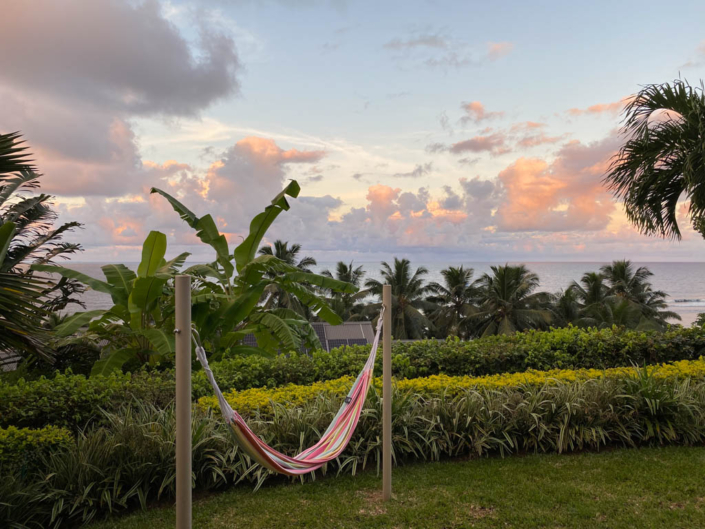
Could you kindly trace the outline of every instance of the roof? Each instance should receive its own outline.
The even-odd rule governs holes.
[[[346,322],[335,326],[322,322],[317,322],[311,323],[324,349],[329,352],[332,349],[343,346],[360,345],[371,344],[374,339],[374,332],[371,321],[360,321],[358,322]],[[257,342],[254,334],[247,334],[243,340],[243,345],[257,346]]]

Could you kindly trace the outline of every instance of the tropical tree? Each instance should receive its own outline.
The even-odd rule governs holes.
[[[477,284],[472,281],[473,273],[473,268],[465,268],[461,265],[460,267],[450,267],[441,271],[443,278],[443,284],[436,282],[429,283],[426,289],[433,294],[426,298],[429,303],[433,304],[435,308],[429,312],[429,317],[437,329],[444,335],[456,336],[467,339],[472,331],[472,316],[477,312],[476,301],[479,295]]]
[[[422,278],[429,272],[425,267],[419,267],[413,273],[409,259],[395,259],[392,267],[386,262],[382,262],[381,274],[383,282],[373,279],[368,279],[365,284],[370,294],[378,296],[381,301],[384,283],[391,285],[392,295],[392,334],[397,339],[419,339],[424,337],[433,326],[431,322],[423,312],[424,308],[429,309],[429,304],[423,299],[429,291]],[[382,304],[372,304],[370,308],[377,310]]]
[[[649,279],[654,274],[646,267],[636,267],[628,260],[617,260],[608,265],[604,265],[601,269],[602,274],[610,285],[609,293],[634,305],[638,308],[643,318],[640,324],[642,328],[649,326],[656,328],[663,328],[667,323],[668,318],[680,320],[680,315],[667,310],[666,293],[662,291],[653,290]]]
[[[141,261],[136,272],[122,264],[111,264],[101,267],[106,281],[91,277],[79,271],[54,265],[42,264],[33,265],[34,270],[53,273],[66,278],[79,281],[90,288],[110,295],[114,305],[110,309],[78,312],[64,320],[52,330],[58,337],[65,338],[58,344],[65,346],[88,342],[96,344],[103,342],[107,344],[92,369],[92,375],[104,375],[128,365],[155,364],[165,360],[171,360],[175,351],[173,299],[174,295],[173,278],[188,257],[189,253],[183,253],[171,260],[166,262],[167,239],[163,233],[152,230],[143,244]],[[85,330],[75,337],[76,332],[87,326]]]
[[[311,273],[311,267],[316,266],[317,262],[314,258],[306,256],[299,259],[298,255],[301,250],[301,245],[296,243],[289,245],[287,241],[275,240],[272,246],[264,246],[259,249],[258,254],[268,256],[274,256],[286,264],[297,268],[305,272]],[[273,283],[268,286],[263,294],[267,308],[280,308],[289,309],[294,311],[302,316],[306,319],[311,319],[312,316],[306,305],[299,300],[293,293],[282,288],[278,285]],[[278,274],[271,271],[268,275],[270,278]]]
[[[301,250],[301,245],[296,243],[289,245],[288,241],[275,240],[272,246],[267,245],[260,248],[258,252],[261,255],[273,255],[285,263],[294,266],[306,272],[311,272],[311,267],[316,266],[317,262],[313,257],[305,256],[299,259],[298,255]]]
[[[293,181],[251,222],[249,234],[231,254],[224,236],[219,232],[211,215],[198,217],[179,201],[165,192],[155,188],[151,192],[163,195],[185,222],[196,231],[199,238],[215,250],[216,260],[210,264],[192,266],[183,272],[195,277],[192,310],[193,320],[208,352],[227,351],[245,354],[298,350],[303,347],[320,348],[321,344],[309,320],[290,308],[280,307],[269,301],[276,291],[296,299],[313,316],[334,325],[343,321],[314,289],[354,294],[357,290],[354,285],[304,270],[273,255],[265,253],[255,256],[265,233],[280,213],[290,208],[286,196],[297,197],[300,191],[298,183]],[[258,344],[257,348],[242,345],[241,340],[249,333],[254,334]]]
[[[75,253],[81,249],[77,244],[62,242],[63,235],[81,225],[75,222],[66,223],[54,229],[53,224],[57,216],[51,205],[52,196],[44,194],[33,194],[38,189],[40,176],[30,159],[31,155],[20,134],[16,133],[0,134],[0,350],[5,356],[20,355],[26,360],[40,358],[51,361],[53,356],[42,328],[42,321],[51,311],[60,310],[70,303],[80,302],[73,296],[82,291],[80,284],[68,279],[55,280],[49,277],[36,278],[27,266],[32,263],[50,263],[55,259]]]
[[[365,306],[361,301],[369,295],[367,289],[353,293],[337,292],[329,291],[329,302],[332,308],[344,321],[359,320],[364,318],[363,314]],[[359,289],[365,274],[365,272],[362,266],[355,267],[351,261],[348,265],[342,261],[336,263],[336,268],[334,273],[328,270],[323,270],[321,274],[353,285]]]
[[[480,304],[478,312],[473,316],[476,323],[477,333],[482,336],[501,334],[511,334],[518,331],[535,328],[547,328],[552,321],[553,317],[550,307],[551,295],[545,292],[537,291],[540,284],[538,276],[530,271],[524,265],[514,266],[506,265],[504,266],[491,266],[492,274],[483,274],[478,283],[480,291],[479,300]]]
[[[696,230],[705,215],[705,97],[703,86],[693,87],[685,81],[677,80],[670,84],[646,85],[625,107],[622,134],[626,141],[613,159],[604,181],[619,199],[623,200],[628,218],[642,233],[680,239],[681,231],[677,218],[678,201],[685,199],[689,206],[689,216]]]

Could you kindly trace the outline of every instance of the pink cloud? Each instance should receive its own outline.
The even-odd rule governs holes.
[[[471,102],[464,102],[461,104],[461,108],[467,114],[460,119],[461,123],[465,124],[469,122],[478,123],[487,120],[498,118],[503,116],[505,112],[498,111],[488,112],[480,101],[473,101]]]
[[[551,164],[541,159],[521,158],[499,173],[498,177],[505,189],[506,198],[500,205],[497,212],[499,228],[504,231],[589,231],[605,229],[616,206],[601,181],[610,159],[618,147],[618,141],[612,137],[605,140],[588,145],[575,141],[569,143],[558,152],[558,156]]]
[[[580,108],[572,108],[566,111],[567,114],[574,117],[585,115],[594,115],[609,114],[618,115],[631,100],[631,96],[617,101],[609,103],[597,104],[582,109]]]
[[[506,137],[500,133],[495,133],[485,136],[478,136],[459,142],[452,144],[449,150],[455,154],[460,154],[466,152],[489,152],[496,155],[503,154],[509,151],[506,145]]]
[[[489,42],[487,46],[487,58],[492,61],[494,61],[509,54],[514,48],[514,44],[510,42]]]

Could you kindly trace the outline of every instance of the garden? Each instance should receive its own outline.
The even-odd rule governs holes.
[[[381,357],[370,368],[370,387],[346,449],[318,471],[287,478],[274,473],[235,442],[204,370],[192,356],[192,479],[199,527],[233,526],[237,511],[222,505],[235,500],[252,519],[250,526],[271,526],[273,516],[301,508],[292,520],[308,527],[325,522],[305,502],[337,504],[324,511],[342,527],[406,525],[411,515],[449,526],[508,524],[528,528],[547,521],[581,528],[609,516],[616,527],[669,525],[686,527],[704,523],[702,499],[692,494],[704,485],[691,466],[702,458],[705,432],[705,328],[700,321],[688,328],[672,323],[663,292],[652,289],[649,270],[618,260],[556,294],[539,292],[539,279],[523,266],[498,266],[474,282],[471,270],[451,267],[442,272],[446,284],[424,284],[422,268],[413,273],[407,260],[382,265],[383,282],[392,285],[392,332],[398,340],[392,346],[392,447],[400,481],[396,503],[380,504],[374,487],[382,462],[382,404]],[[382,282],[369,279],[361,290],[362,270],[340,262],[336,273],[314,273],[296,245],[263,243],[267,230],[301,192],[297,181],[290,182],[250,224],[249,235],[232,250],[211,215],[197,216],[179,199],[159,189],[152,189],[214,253],[214,262],[186,265],[189,255],[167,256],[167,235],[153,230],[144,241],[139,266],[103,265],[103,280],[58,263],[82,249],[61,239],[79,226],[75,223],[52,227],[56,216],[48,195],[35,195],[39,177],[19,134],[0,135],[0,349],[3,363],[15,367],[0,375],[0,526],[14,528],[95,526],[112,527],[158,527],[175,498],[175,276],[191,275],[192,324],[225,400],[267,445],[289,457],[316,443],[347,400],[349,390],[371,354],[370,344],[323,350],[312,322],[377,321]],[[111,308],[66,312],[87,288],[104,293],[112,300]],[[627,112],[641,112],[653,87],[646,88]],[[643,489],[639,507],[630,504],[634,487]],[[262,511],[262,504],[279,504],[272,515]],[[620,184],[624,169],[617,164],[614,183]],[[590,495],[609,499],[590,504]],[[448,508],[448,493],[459,499]]]

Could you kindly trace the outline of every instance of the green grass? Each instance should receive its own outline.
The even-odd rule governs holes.
[[[395,499],[387,504],[381,501],[381,479],[373,472],[364,472],[355,476],[328,477],[312,482],[265,486],[256,493],[240,487],[194,500],[194,528],[276,528],[280,527],[333,528],[493,528],[497,527],[530,528],[678,528],[705,527],[705,448],[680,448],[618,450],[574,455],[538,455],[409,465],[394,470]],[[94,529],[173,529],[175,522],[174,508],[157,508],[111,521],[93,524]]]

